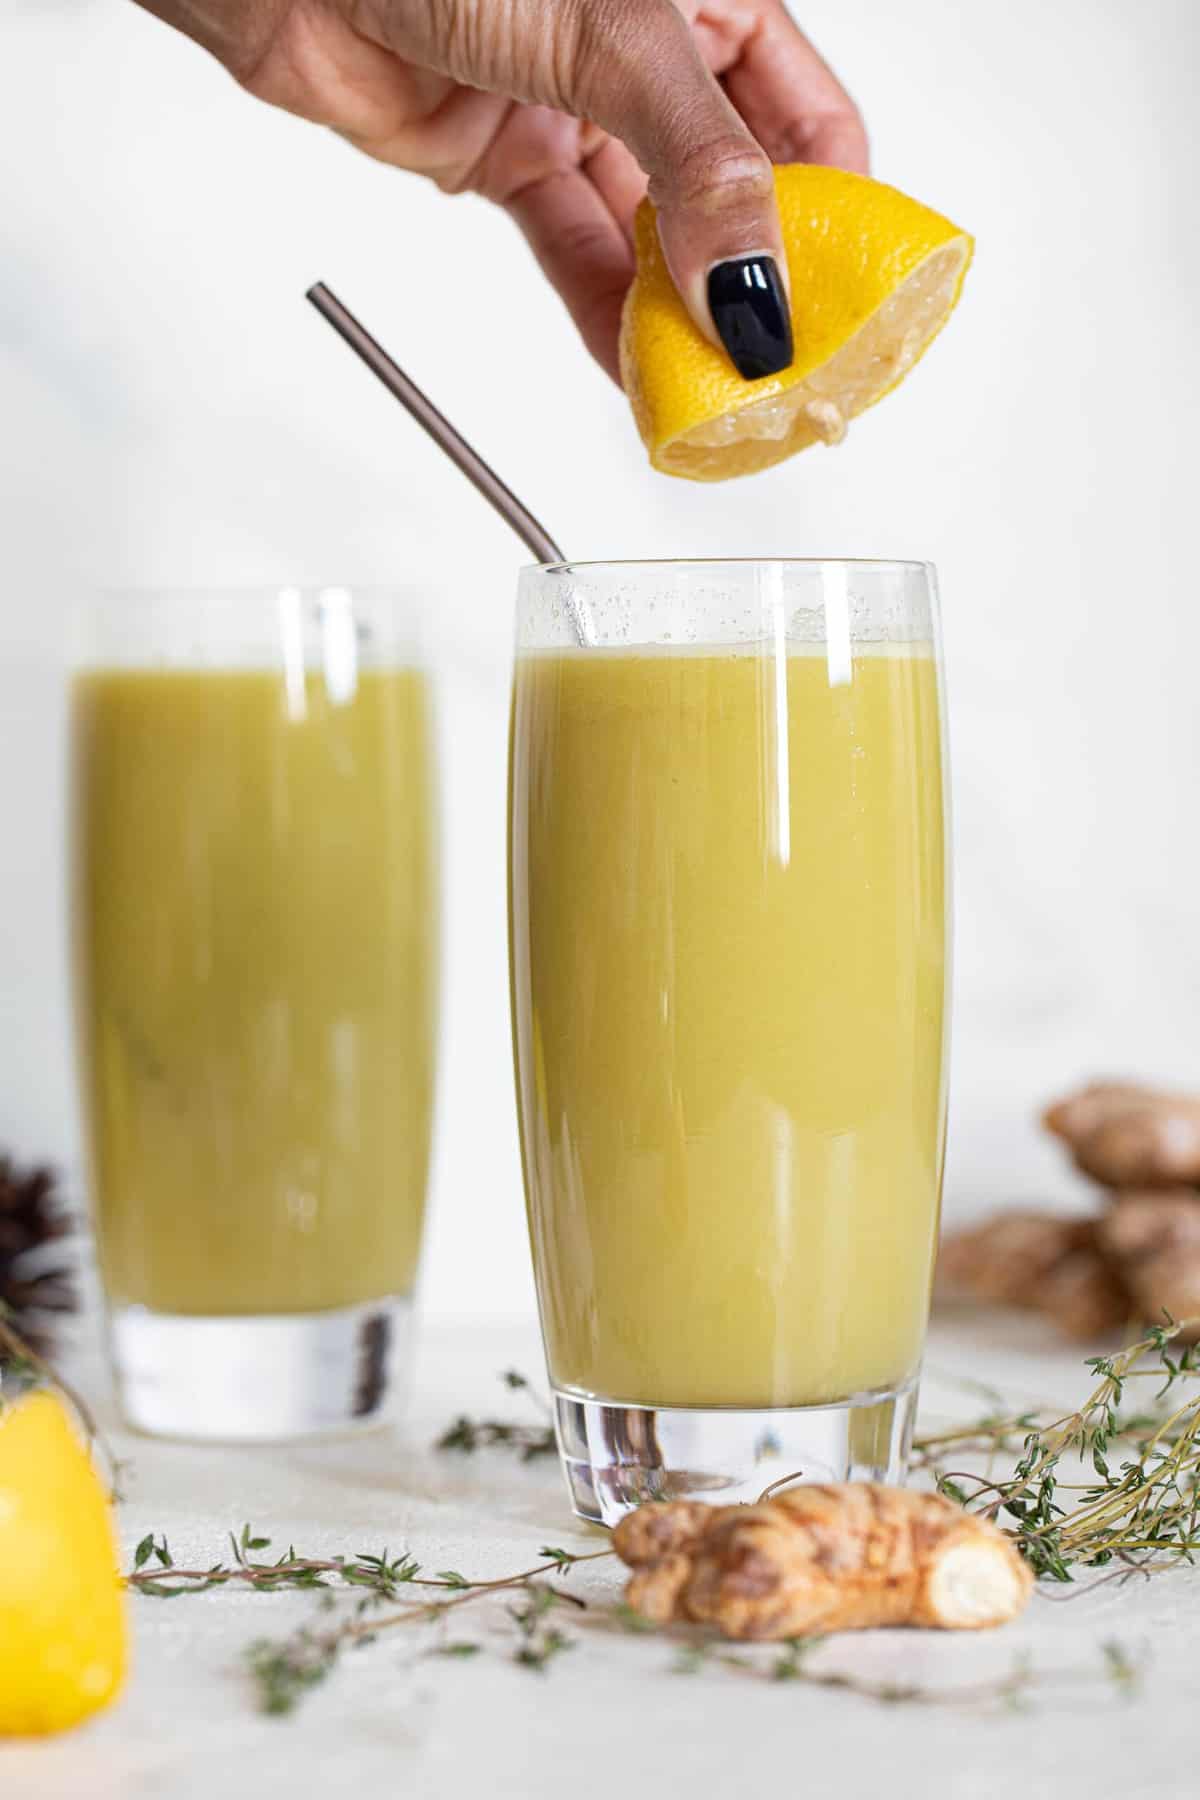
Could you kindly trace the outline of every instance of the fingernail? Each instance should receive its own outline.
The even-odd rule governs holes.
[[[765,254],[757,254],[716,263],[708,274],[708,302],[716,329],[739,374],[746,380],[758,380],[781,372],[793,363],[793,338],[787,301],[775,258]]]

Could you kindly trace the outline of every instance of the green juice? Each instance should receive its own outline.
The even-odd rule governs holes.
[[[512,733],[511,840],[512,973],[520,1117],[531,1235],[551,1376],[562,1389],[645,1406],[789,1407],[829,1402],[902,1383],[919,1363],[936,1241],[943,1152],[943,1025],[946,919],[940,727],[935,661],[918,646],[858,648],[847,680],[831,683],[824,654],[799,651],[778,660],[742,650],[528,653],[517,662]]]
[[[300,1313],[410,1292],[418,1268],[430,1143],[438,940],[430,702],[423,674],[400,667],[360,673],[351,694],[334,696],[317,673],[289,686],[271,672],[94,672],[78,677],[73,694],[75,961],[95,1222],[101,1269],[111,1304],[185,1315]]]

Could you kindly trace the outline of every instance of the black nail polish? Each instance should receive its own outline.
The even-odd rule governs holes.
[[[759,254],[725,261],[715,265],[708,275],[708,301],[716,329],[739,374],[746,380],[756,380],[780,373],[793,362],[793,338],[786,296],[775,260],[771,256]]]

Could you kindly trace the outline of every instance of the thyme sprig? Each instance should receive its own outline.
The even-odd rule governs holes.
[[[1026,1710],[1030,1706],[1034,1688],[1042,1695],[1050,1688],[1073,1688],[1100,1679],[1111,1684],[1125,1700],[1134,1698],[1140,1689],[1145,1663],[1115,1640],[1100,1643],[1100,1668],[1041,1672],[1027,1655],[1018,1655],[1007,1673],[983,1682],[950,1686],[928,1686],[920,1683],[877,1681],[839,1669],[813,1668],[812,1657],[826,1639],[813,1637],[787,1640],[765,1661],[760,1653],[740,1653],[709,1639],[684,1645],[672,1665],[673,1673],[689,1675],[711,1668],[725,1669],[744,1677],[775,1682],[797,1682],[826,1690],[841,1691],[880,1704],[942,1708]]]
[[[1193,1560],[1200,1547],[1200,1382],[1200,1345],[1180,1342],[1200,1329],[1200,1321],[1168,1319],[1118,1354],[1085,1361],[1097,1384],[1079,1409],[1061,1416],[1028,1414],[980,1419],[971,1425],[916,1440],[916,1466],[932,1474],[941,1492],[1004,1525],[1037,1575],[1071,1582],[1074,1568],[1098,1569],[1117,1560],[1127,1573],[1148,1573]],[[1008,1475],[944,1467],[949,1450],[986,1453],[993,1464],[1000,1453],[1019,1450],[1017,1461]],[[1123,1411],[1133,1383],[1157,1383],[1150,1405]]]
[[[540,1424],[508,1421],[490,1418],[475,1419],[467,1415],[458,1415],[436,1441],[436,1449],[468,1453],[494,1446],[509,1447],[517,1451],[522,1461],[526,1462],[555,1453],[556,1441],[549,1406],[538,1394],[527,1378],[517,1371],[511,1369],[504,1372],[500,1379],[509,1390],[524,1391],[545,1420]]]
[[[247,1650],[247,1664],[255,1685],[261,1710],[275,1715],[292,1711],[309,1690],[327,1678],[346,1650],[370,1644],[382,1633],[417,1623],[442,1628],[447,1615],[460,1606],[516,1590],[521,1598],[508,1610],[519,1638],[512,1659],[521,1666],[539,1671],[574,1642],[547,1617],[553,1608],[571,1606],[585,1612],[588,1602],[541,1578],[549,1574],[565,1575],[578,1563],[612,1557],[612,1550],[578,1553],[544,1546],[537,1565],[511,1576],[475,1581],[420,1576],[417,1564],[405,1584],[460,1590],[450,1599],[417,1603],[377,1617],[367,1611],[383,1597],[378,1591],[361,1598],[354,1614],[322,1629],[307,1625],[281,1639],[258,1639]],[[477,1654],[479,1646],[469,1641],[440,1641],[431,1653],[456,1658]]]
[[[573,1600],[582,1608],[587,1604],[547,1584],[530,1582],[525,1584],[524,1597],[520,1603],[509,1607],[509,1616],[517,1628],[518,1644],[512,1659],[519,1665],[539,1672],[543,1672],[554,1657],[574,1646],[575,1640],[560,1629],[550,1616],[568,1600]]]
[[[542,1546],[538,1554],[543,1560],[530,1570],[496,1580],[470,1580],[455,1569],[425,1574],[420,1563],[406,1553],[393,1558],[388,1551],[322,1558],[299,1556],[292,1545],[274,1560],[256,1560],[254,1553],[271,1549],[272,1539],[257,1535],[247,1522],[238,1533],[228,1533],[233,1562],[218,1562],[200,1569],[178,1567],[165,1535],[147,1534],[136,1547],[132,1569],[124,1577],[130,1587],[156,1598],[173,1598],[239,1583],[259,1591],[330,1589],[339,1585],[364,1590],[377,1600],[394,1601],[402,1587],[432,1588],[470,1595],[517,1585],[547,1573],[567,1573],[576,1563],[614,1555],[611,1550],[576,1553],[554,1546]],[[431,1609],[426,1604],[412,1610],[427,1613]],[[573,1595],[569,1602],[582,1605]]]
[[[153,1597],[168,1599],[236,1583],[261,1591],[325,1588],[340,1585],[367,1590],[386,1601],[396,1597],[400,1588],[410,1584],[450,1588],[464,1585],[462,1578],[447,1570],[432,1577],[419,1576],[420,1565],[405,1554],[393,1558],[386,1549],[380,1555],[362,1552],[353,1557],[310,1558],[298,1555],[293,1545],[273,1560],[258,1560],[255,1554],[271,1548],[271,1538],[256,1535],[248,1522],[239,1534],[229,1533],[233,1562],[217,1562],[204,1568],[179,1568],[165,1535],[148,1534],[137,1544],[133,1567],[125,1578],[130,1586]]]

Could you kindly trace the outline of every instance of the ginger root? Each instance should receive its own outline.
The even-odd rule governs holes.
[[[1011,1305],[1053,1316],[1069,1337],[1090,1338],[1139,1321],[1161,1323],[1167,1314],[1177,1321],[1200,1315],[1200,1098],[1168,1094],[1130,1083],[1095,1082],[1049,1107],[1042,1123],[1069,1146],[1077,1166],[1108,1189],[1109,1212],[1093,1218],[1073,1219],[1021,1208],[948,1235],[942,1242],[937,1273],[937,1297]],[[1179,1333],[1180,1342],[1200,1340],[1200,1326]]]
[[[1135,1306],[1100,1242],[1098,1221],[1014,1209],[949,1235],[943,1241],[937,1269],[938,1300],[966,1299],[1051,1314],[1069,1337],[1086,1340],[1113,1330],[1130,1318]]]
[[[1200,1098],[1170,1094],[1131,1084],[1095,1083],[1047,1108],[1042,1119],[1048,1130],[1067,1144],[1079,1169],[1105,1186],[1116,1189],[1172,1188],[1190,1184],[1200,1185]]]
[[[646,1503],[617,1524],[613,1547],[633,1572],[625,1591],[629,1607],[655,1623],[686,1621],[710,1624],[732,1639],[768,1640],[888,1626],[970,1629],[1001,1625],[1022,1610],[1034,1586],[1031,1573],[1003,1531],[942,1497],[864,1483],[798,1486],[756,1505],[715,1507],[688,1500]]]
[[[1128,1192],[1118,1196],[1116,1204],[1097,1226],[1100,1247],[1118,1269],[1131,1294],[1134,1315],[1161,1323],[1165,1312],[1178,1321],[1200,1316],[1200,1196],[1187,1189],[1179,1191]],[[1181,1332],[1179,1342],[1195,1342],[1200,1335],[1200,1327]]]

